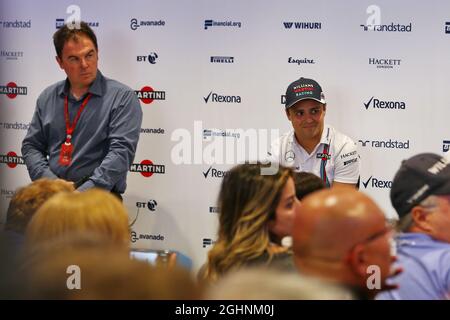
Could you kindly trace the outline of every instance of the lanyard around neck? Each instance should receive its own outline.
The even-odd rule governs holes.
[[[65,107],[64,112],[65,110],[66,133],[66,142],[70,143],[72,136],[72,134],[80,117],[82,112],[86,106],[89,100],[92,95],[90,92],[85,99],[83,101],[71,125],[70,123],[68,105],[68,97],[66,94],[65,99]]]

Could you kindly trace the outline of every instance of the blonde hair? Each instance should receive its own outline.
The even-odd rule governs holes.
[[[98,189],[94,189],[80,193],[61,193],[56,195],[46,202],[37,212],[32,219],[28,227],[26,234],[26,243],[32,245],[57,238],[66,236],[73,232],[94,232],[108,237],[114,242],[122,244],[128,244],[130,240],[128,222],[128,216],[125,208],[121,202],[114,196],[108,192]]]
[[[270,261],[272,257],[270,246],[271,237],[268,226],[269,221],[275,219],[275,210],[280,200],[283,189],[292,173],[289,168],[280,167],[277,173],[273,175],[261,175],[262,164],[242,164],[235,167],[224,177],[219,195],[219,205],[220,209],[218,239],[208,254],[208,260],[204,277],[213,281],[226,272],[232,269],[235,269],[267,253]]]

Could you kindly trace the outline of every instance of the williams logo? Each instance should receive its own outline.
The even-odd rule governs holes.
[[[321,29],[321,23],[319,22],[283,22],[285,29],[294,29],[313,30],[317,30]]]
[[[362,184],[364,187],[366,189],[370,187],[373,188],[384,189],[388,188],[392,188],[392,181],[386,180],[382,180],[371,176],[366,180],[362,180]]]
[[[211,56],[210,58],[210,62],[213,63],[234,63],[234,57],[230,56]]]
[[[156,60],[158,57],[158,56],[155,52],[151,52],[149,55],[137,56],[137,61],[140,62],[144,62],[146,61],[151,64],[156,64]]]
[[[289,57],[288,59],[288,63],[293,64],[301,65],[302,64],[315,64],[315,63],[314,59],[303,58],[297,59],[298,58]]]
[[[214,244],[215,242],[214,240],[207,238],[203,238],[202,241],[203,248],[207,248],[205,247],[210,246]]]
[[[395,109],[404,110],[406,107],[406,103],[402,101],[386,101],[381,99],[375,98],[373,95],[368,101],[363,103],[366,110],[370,109],[368,108],[375,109]]]
[[[241,22],[224,21],[218,22],[220,21],[209,20],[205,20],[204,23],[204,29],[207,30],[208,28],[215,27],[234,27],[241,28]]]
[[[450,22],[445,22],[445,32],[446,34],[450,34]]]
[[[443,143],[443,152],[448,152],[450,149],[450,140],[444,140]]]
[[[391,24],[381,25],[374,24],[372,25],[360,25],[361,28],[362,26],[363,31],[385,32],[411,32],[412,30],[412,23],[410,23],[406,25],[399,24],[395,24],[392,22]]]
[[[150,177],[154,174],[165,174],[165,165],[153,164],[153,162],[149,160],[144,160],[140,162],[142,163],[135,163],[130,166],[130,172],[137,172],[141,173],[142,176],[146,177]]]
[[[4,50],[0,50],[0,58],[5,58],[5,60],[18,60],[18,59],[23,57],[24,52],[22,51],[14,51]]]
[[[202,172],[205,179],[209,178],[208,177],[208,176],[212,178],[222,178],[228,174],[230,172],[226,171],[222,171],[212,167],[211,165],[205,172]]]
[[[23,157],[17,155],[15,152],[11,151],[4,155],[0,155],[0,163],[4,163],[5,164],[10,168],[14,168],[18,165],[23,165],[25,164],[23,158]]]
[[[405,142],[389,139],[389,140],[382,141],[384,140],[377,141],[379,140],[359,140],[360,144],[361,143],[362,147],[382,148],[393,149],[409,149],[410,147],[410,140],[406,140]]]
[[[240,137],[240,132],[234,132],[227,130],[206,129],[205,129],[203,131],[203,138],[206,139],[210,137],[227,137],[239,139]]]
[[[165,26],[165,21],[161,20],[140,20],[140,21],[135,18],[132,18],[130,21],[130,26],[131,30],[136,30],[141,27],[164,26]]]
[[[148,104],[152,103],[155,100],[165,100],[165,91],[155,91],[152,87],[148,86],[144,86],[140,91],[134,91],[137,96],[143,103]]]
[[[226,95],[222,95],[211,91],[206,97],[203,97],[205,103],[211,102],[222,103],[241,103],[241,98],[240,96]]]
[[[17,84],[13,82],[9,82],[6,86],[0,86],[0,94],[6,94],[7,97],[11,99],[17,98],[15,97],[18,95],[27,95],[27,87],[25,87],[17,86]]]
[[[401,59],[397,59],[377,58],[369,58],[369,65],[373,65],[380,69],[392,69],[395,67],[396,67],[400,66],[401,62]]]

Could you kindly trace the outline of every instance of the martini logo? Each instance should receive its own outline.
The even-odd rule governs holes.
[[[155,100],[165,100],[165,91],[155,91],[152,87],[148,86],[144,86],[140,91],[134,91],[137,96],[143,103],[148,104],[152,103]]]
[[[154,174],[165,174],[165,165],[153,164],[153,162],[149,160],[144,160],[140,162],[142,163],[136,164],[137,163],[132,164],[130,168],[130,172],[137,172],[141,173],[142,176],[146,177],[150,177]]]
[[[6,94],[8,98],[12,99],[16,98],[17,95],[27,95],[27,87],[23,87],[17,86],[17,84],[13,82],[9,82],[6,86],[0,86],[0,94]]]
[[[4,163],[10,168],[15,168],[18,164],[23,165],[25,164],[23,158],[23,157],[17,155],[15,152],[11,151],[4,155],[0,155],[0,163]]]

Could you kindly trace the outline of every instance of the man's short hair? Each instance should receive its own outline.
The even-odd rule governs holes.
[[[295,185],[296,191],[296,195],[299,200],[303,199],[307,195],[315,191],[320,190],[326,188],[326,184],[316,175],[312,173],[308,172],[296,172],[294,175]]]
[[[80,35],[84,35],[88,37],[92,41],[94,45],[96,50],[98,51],[97,39],[95,34],[93,30],[89,27],[87,23],[81,21],[79,27],[80,28],[76,28],[71,25],[70,26],[66,24],[55,32],[53,36],[53,40],[55,48],[57,55],[61,60],[62,56],[62,51],[65,43],[71,39],[76,39]]]

